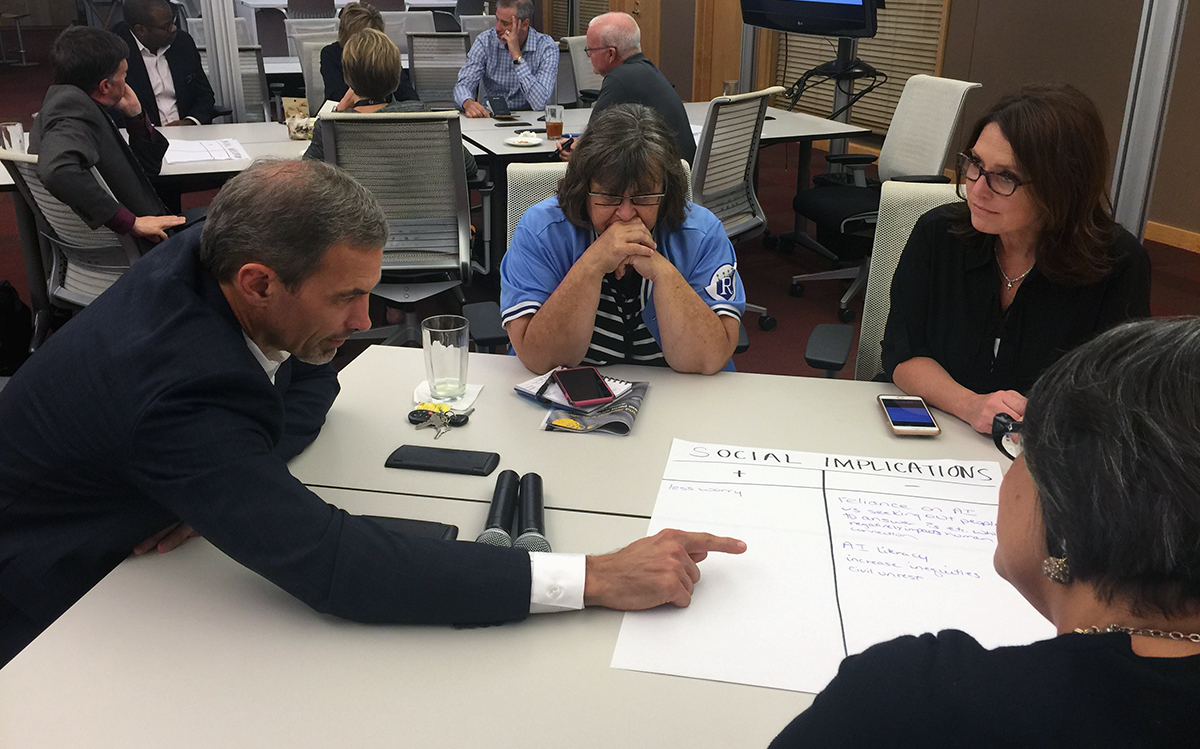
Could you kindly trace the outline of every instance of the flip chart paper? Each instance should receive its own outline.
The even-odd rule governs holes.
[[[739,537],[749,545],[745,555],[711,554],[701,565],[702,578],[689,608],[668,607],[625,614],[612,663],[613,667],[811,692],[820,691],[835,674],[842,658],[898,636],[952,628],[965,630],[987,647],[1022,644],[1054,636],[1054,628],[993,571],[996,510],[1001,473],[998,463],[866,458],[674,441],[650,524],[650,534],[668,526]]]

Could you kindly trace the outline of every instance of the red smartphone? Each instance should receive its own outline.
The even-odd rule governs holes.
[[[610,402],[614,399],[613,393],[596,368],[591,366],[556,370],[553,374],[554,379],[571,405],[578,408],[585,408]]]

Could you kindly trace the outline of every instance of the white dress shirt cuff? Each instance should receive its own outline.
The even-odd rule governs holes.
[[[585,606],[583,601],[586,572],[586,560],[584,554],[573,554],[530,552],[530,557],[532,580],[530,610],[530,614],[551,613],[581,609]]]
[[[196,117],[192,116],[188,116],[182,119],[189,120],[196,126],[203,124]]]

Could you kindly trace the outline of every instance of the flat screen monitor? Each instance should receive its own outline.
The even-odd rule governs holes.
[[[743,20],[746,24],[785,32],[834,37],[863,38],[873,37],[876,33],[876,7],[883,4],[877,0],[741,0]]]

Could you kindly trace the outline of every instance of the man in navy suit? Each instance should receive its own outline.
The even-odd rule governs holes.
[[[132,552],[170,549],[196,533],[315,609],[357,621],[380,623],[489,623],[592,605],[623,609],[688,604],[699,573],[696,563],[709,551],[740,553],[745,545],[733,539],[669,530],[602,556],[528,553],[519,549],[406,537],[327,504],[289,474],[286,462],[314,440],[339,389],[335,371],[324,365],[351,333],[368,328],[367,297],[378,280],[388,224],[372,194],[335,166],[308,160],[258,162],[225,185],[211,205],[206,223],[175,236],[134,264],[122,278],[38,349],[0,393],[0,663],[5,664]]]
[[[210,124],[215,114],[215,102],[213,90],[202,68],[195,42],[188,33],[177,29],[171,7],[166,0],[127,0],[124,4],[124,21],[112,28],[129,46],[127,83],[134,91],[155,126]]]

